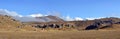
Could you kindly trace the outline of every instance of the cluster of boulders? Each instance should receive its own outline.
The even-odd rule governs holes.
[[[45,29],[48,28],[58,28],[56,29],[60,28],[58,29],[63,28],[71,28],[78,29],[78,31],[81,27],[82,30],[97,30],[101,29],[112,28],[113,26],[111,25],[116,24],[120,24],[120,22],[114,22],[114,20],[94,20],[92,21],[83,21],[77,22],[73,22],[59,23],[50,23],[46,24],[48,23],[40,24],[34,24],[32,27]],[[76,25],[76,23],[77,23],[77,24]]]
[[[120,24],[120,22],[116,22],[115,24]]]
[[[99,29],[112,28],[113,26],[112,25],[117,23],[118,25],[119,23],[120,22],[116,22],[116,23],[112,21],[114,20],[108,20],[104,21],[98,20],[93,23],[93,24],[86,27],[85,30],[90,30],[94,29],[98,30]]]
[[[49,28],[63,28],[67,27],[72,28],[75,26],[71,24],[35,24],[31,27],[42,28],[42,29]]]

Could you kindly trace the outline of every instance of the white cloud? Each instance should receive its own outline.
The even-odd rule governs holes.
[[[3,15],[15,16],[20,17],[27,17],[25,16],[23,16],[14,11],[10,11],[6,9],[0,9],[0,14]],[[49,15],[45,15],[38,13],[40,14],[35,14],[27,15],[28,18],[29,17],[38,17],[47,16]]]
[[[97,18],[95,18],[85,18],[88,20],[93,20]]]
[[[73,18],[69,16],[64,17],[64,20],[69,21],[76,21],[85,20],[79,17],[77,17]]]
[[[76,22],[77,21],[81,20],[85,20],[79,17],[75,17]]]
[[[66,16],[65,19],[67,21],[73,21],[74,19],[69,16]]]
[[[27,16],[34,17],[41,17],[45,15],[42,14],[32,14]]]
[[[6,9],[0,9],[0,14],[3,15],[15,16],[19,16],[22,17],[22,15],[20,15],[14,11],[10,11]]]
[[[23,17],[25,16],[19,15],[17,16],[19,17]]]
[[[92,20],[104,18],[106,17],[97,17],[95,18],[85,18],[88,20]]]

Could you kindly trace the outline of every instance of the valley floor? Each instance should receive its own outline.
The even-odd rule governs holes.
[[[48,31],[34,32],[19,32],[5,31],[0,31],[0,39],[120,39],[120,31],[118,30],[92,30],[88,31]]]

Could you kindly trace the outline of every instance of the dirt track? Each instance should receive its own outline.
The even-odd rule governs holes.
[[[0,32],[0,39],[120,39],[120,31],[109,31],[103,30],[105,31],[101,30],[103,31],[51,31],[37,32]]]

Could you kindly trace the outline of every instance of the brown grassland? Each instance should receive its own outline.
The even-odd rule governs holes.
[[[25,32],[21,31],[15,31],[17,32],[13,31],[0,31],[0,39],[120,39],[120,31],[118,30],[96,30],[82,31],[59,31],[55,30],[57,31],[23,31]]]

